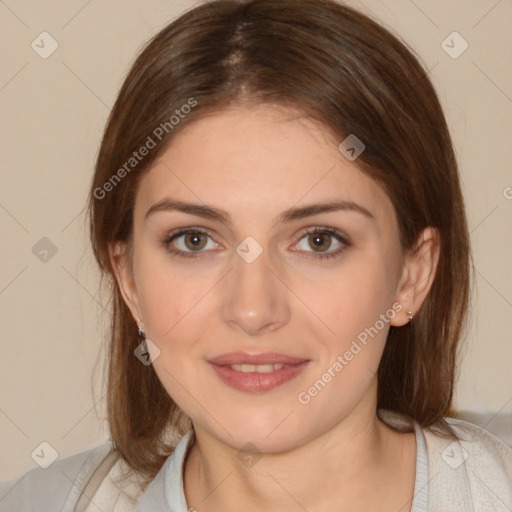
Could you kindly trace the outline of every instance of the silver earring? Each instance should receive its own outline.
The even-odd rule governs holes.
[[[143,321],[139,318],[138,318],[136,320],[138,327],[138,335],[141,342],[145,341],[146,338],[145,333],[142,327],[141,328],[142,322]]]
[[[145,331],[140,327],[138,329],[138,336],[140,341],[143,345],[144,352],[148,352],[147,346],[146,339]]]
[[[407,314],[408,319],[411,320],[413,319],[413,316],[412,311],[408,311]]]

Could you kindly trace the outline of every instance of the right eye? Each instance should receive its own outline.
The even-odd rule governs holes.
[[[163,243],[167,250],[174,256],[188,258],[200,256],[200,253],[208,251],[208,239],[216,244],[210,236],[204,231],[191,228],[185,228],[173,233],[166,238]],[[207,250],[203,250],[206,246]]]

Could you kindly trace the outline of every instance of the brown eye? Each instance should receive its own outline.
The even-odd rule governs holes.
[[[312,248],[316,248],[323,252],[324,251],[330,248],[332,242],[330,234],[318,233],[313,233],[308,236],[308,242]]]
[[[204,253],[210,252],[211,249],[215,249],[217,245],[211,237],[205,232],[194,229],[184,229],[172,234],[166,238],[163,242],[164,247],[174,256],[185,257],[193,257],[200,256]]]
[[[184,240],[186,247],[193,251],[202,249],[206,245],[207,241],[207,237],[201,233],[189,233],[184,235]]]
[[[334,258],[341,255],[351,244],[346,236],[331,228],[326,228],[316,227],[304,233],[293,250],[303,253],[303,257],[315,258],[320,260],[328,258]]]

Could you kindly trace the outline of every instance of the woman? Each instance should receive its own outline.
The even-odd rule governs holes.
[[[215,0],[189,11],[156,35],[138,57],[127,77],[109,119],[99,153],[90,196],[91,240],[100,268],[111,284],[113,310],[108,383],[108,411],[112,442],[55,463],[48,471],[33,470],[0,503],[33,511],[59,506],[64,510],[200,510],[337,510],[421,511],[506,510],[512,507],[512,449],[480,428],[451,418],[457,350],[467,316],[470,264],[469,239],[456,161],[447,125],[433,86],[413,53],[392,34],[352,8],[327,0]]]

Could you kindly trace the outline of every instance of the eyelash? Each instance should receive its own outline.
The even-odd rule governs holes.
[[[331,252],[325,252],[305,251],[308,252],[312,252],[314,256],[301,256],[307,258],[312,258],[323,260],[338,257],[351,245],[347,238],[332,228],[324,227],[314,227],[302,233],[299,239],[300,242],[306,235],[317,234],[326,234],[338,240],[343,246]],[[186,228],[170,234],[162,242],[163,245],[169,253],[173,256],[181,258],[195,258],[200,257],[201,253],[206,251],[184,251],[170,247],[170,243],[181,236],[189,234],[205,235],[213,240],[213,238],[208,235],[208,233],[200,229]]]

